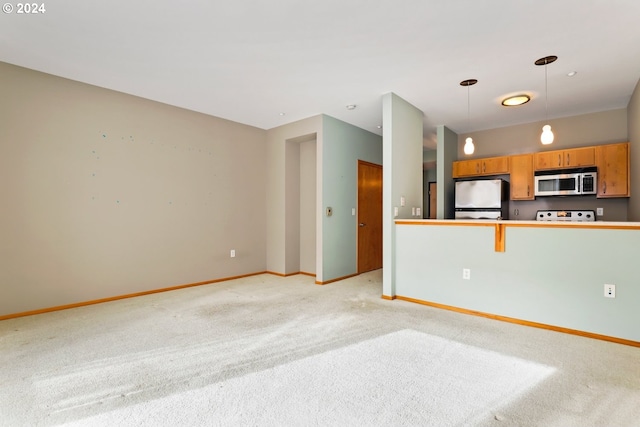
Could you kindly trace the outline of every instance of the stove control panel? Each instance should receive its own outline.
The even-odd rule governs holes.
[[[559,221],[582,222],[588,222],[595,221],[596,216],[594,210],[541,210],[536,212],[536,220],[541,221]]]

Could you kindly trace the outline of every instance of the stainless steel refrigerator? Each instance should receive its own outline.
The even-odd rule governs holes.
[[[488,179],[486,180],[479,180],[459,181],[455,183],[455,219],[508,219],[509,207],[509,183],[501,179]]]

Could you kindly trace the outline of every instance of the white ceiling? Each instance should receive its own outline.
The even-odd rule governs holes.
[[[188,2],[161,0],[114,0],[98,2],[83,0],[45,1],[46,13],[34,15],[0,13],[0,61],[10,63],[266,129],[324,113],[380,135],[382,94],[394,92],[425,113],[425,145],[433,147],[434,125],[444,124],[458,133],[545,120],[544,67],[534,66],[535,59],[554,54],[560,59],[548,67],[548,117],[553,118],[626,107],[640,75],[640,0],[269,0],[192,0]],[[523,92],[532,95],[532,101],[522,107],[500,107],[502,96]],[[467,89],[458,83],[472,77],[480,82],[470,88],[471,116],[467,117]],[[346,110],[346,104],[357,104],[356,110]],[[569,71],[577,71],[576,77],[567,77]]]

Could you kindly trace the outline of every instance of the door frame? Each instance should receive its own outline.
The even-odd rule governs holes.
[[[360,222],[360,208],[359,204],[360,194],[360,166],[363,165],[373,167],[380,169],[382,175],[383,165],[378,164],[358,159],[357,162],[357,179],[356,188],[357,190],[356,199],[358,203],[357,205],[356,220],[355,224],[356,228],[356,268],[357,274],[363,273],[370,270],[361,271],[360,266],[360,233],[361,227],[359,226]],[[381,205],[380,216],[380,227],[382,228],[383,223],[382,212],[382,207]],[[382,252],[382,242],[382,235],[381,233],[380,244],[380,248]],[[384,191],[383,190],[381,185],[380,192]]]
[[[431,201],[431,190],[432,184],[436,189],[436,193],[437,191],[437,182],[435,181],[429,181],[427,185],[427,207],[426,218],[431,219],[435,219],[437,218],[437,197],[436,200],[436,210],[434,214],[433,218],[431,216],[431,208],[432,210]]]

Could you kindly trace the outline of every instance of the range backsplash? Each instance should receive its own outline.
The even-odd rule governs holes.
[[[597,221],[627,221],[628,198],[599,199],[594,195],[592,196],[538,197],[533,201],[510,201],[510,220],[535,220],[535,215],[538,210],[590,210],[597,211],[597,208],[603,208],[604,215],[595,217]]]

